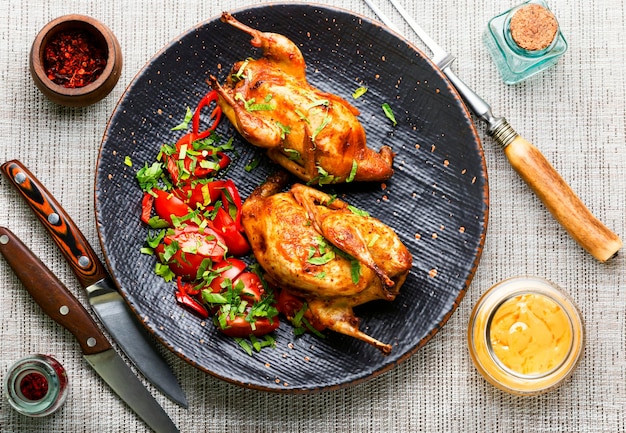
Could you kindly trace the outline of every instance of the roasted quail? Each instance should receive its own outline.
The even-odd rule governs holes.
[[[317,321],[330,329],[368,342],[387,354],[391,352],[391,345],[383,343],[359,331],[359,321],[351,308],[375,300],[394,300],[407,276],[412,265],[412,256],[392,229],[376,219],[351,208],[345,202],[310,187],[295,183],[287,192],[280,192],[288,185],[287,173],[282,172],[272,176],[254,191],[244,203],[242,210],[242,222],[256,259],[266,272],[266,278],[275,285],[305,299]]]
[[[348,181],[384,181],[391,177],[393,154],[390,147],[384,145],[378,153],[367,147],[365,130],[356,118],[360,111],[338,96],[318,90],[307,82],[303,54],[293,42],[280,34],[262,32],[246,26],[226,12],[221,16],[223,21],[252,36],[251,45],[262,49],[264,55],[258,59],[248,59],[235,63],[224,84],[220,85],[216,77],[210,76],[210,84],[219,94],[218,104],[240,134],[251,144],[266,149],[269,158],[304,181],[318,184],[337,183]]]

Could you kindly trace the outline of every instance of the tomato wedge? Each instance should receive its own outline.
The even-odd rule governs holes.
[[[164,155],[168,171],[174,184],[178,185],[185,182],[191,178],[205,178],[212,175],[225,168],[229,165],[231,161],[230,157],[223,152],[219,151],[213,154],[213,151],[198,149],[194,149],[194,143],[198,140],[194,133],[189,133],[184,136],[175,144],[176,152],[172,155]]]
[[[265,318],[256,319],[253,330],[252,324],[248,322],[243,316],[238,316],[232,319],[228,318],[226,321],[226,328],[219,328],[221,332],[228,336],[233,337],[245,338],[251,335],[258,337],[271,333],[278,328],[280,323],[277,317],[273,318],[272,320]]]
[[[192,280],[196,278],[198,270],[206,259],[219,262],[223,259],[226,253],[224,241],[220,234],[209,227],[201,229],[197,226],[193,225],[189,225],[175,230],[173,234],[167,234],[162,243],[158,245],[155,249],[157,256],[162,263],[167,264],[175,275],[180,276],[185,279]]]
[[[171,218],[174,217],[182,218],[187,216],[193,211],[190,207],[173,194],[162,190],[154,189],[152,192],[154,193],[153,208],[159,217],[167,221],[171,228],[172,227],[176,226]]]
[[[213,293],[218,293],[224,291],[223,283],[228,280],[232,282],[244,271],[247,265],[242,260],[235,258],[228,258],[225,260],[214,264],[212,269],[220,274],[210,282],[209,287]]]
[[[227,245],[229,253],[235,256],[243,256],[249,253],[251,249],[250,244],[244,236],[242,232],[238,230],[235,221],[222,206],[217,211],[213,223],[214,227],[223,237],[226,245]]]
[[[184,183],[172,191],[175,195],[187,204],[191,209],[205,208],[214,203],[222,197],[226,182],[223,180],[216,180],[208,182],[197,182],[193,183],[189,182]]]
[[[239,283],[243,285],[241,297],[251,302],[259,302],[261,299],[264,292],[263,285],[258,275],[252,272],[242,272],[233,282],[233,286],[238,287]]]

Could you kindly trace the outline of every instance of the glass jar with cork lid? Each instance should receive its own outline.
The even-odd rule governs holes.
[[[557,19],[543,0],[530,0],[499,15],[490,20],[484,35],[484,41],[487,48],[500,72],[505,83],[510,84],[515,84],[532,76],[556,64],[558,60],[567,50],[567,43],[561,32]]]

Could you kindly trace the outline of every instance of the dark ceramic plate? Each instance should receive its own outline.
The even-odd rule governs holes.
[[[284,322],[276,333],[277,348],[248,356],[235,341],[218,333],[210,322],[205,323],[184,311],[174,300],[174,286],[154,274],[155,257],[140,254],[147,232],[140,222],[140,203],[143,196],[134,178],[136,170],[146,162],[152,162],[163,142],[175,142],[181,133],[169,130],[182,120],[187,106],[194,107],[207,89],[207,75],[216,73],[222,82],[234,61],[261,54],[250,46],[250,37],[216,19],[202,23],[165,47],[143,69],[126,90],[111,118],[102,143],[96,177],[96,209],[99,235],[106,260],[125,299],[157,339],[190,364],[221,379],[250,388],[273,391],[298,392],[335,388],[360,382],[390,369],[417,351],[446,323],[465,293],[476,270],[484,243],[488,214],[488,190],[486,169],[479,137],[458,95],[432,63],[412,45],[379,25],[348,12],[310,4],[279,4],[255,7],[233,12],[238,19],[258,29],[284,34],[297,43],[305,56],[309,81],[322,90],[338,94],[358,106],[371,148],[389,144],[396,153],[394,177],[385,184],[361,184],[335,188],[349,203],[366,210],[395,229],[414,256],[413,269],[395,302],[375,302],[355,309],[363,330],[380,340],[394,345],[392,355],[385,357],[376,349],[358,340],[330,332],[324,340],[311,335],[295,337],[291,325]],[[235,137],[238,156],[227,176],[235,180],[244,198],[275,169],[261,153],[241,139],[225,120],[220,133]],[[399,123],[394,128],[381,109],[381,104],[389,103]],[[263,157],[261,165],[248,174],[243,168],[254,157]],[[354,100],[351,93],[360,86],[368,87],[366,95]],[[124,164],[126,156],[132,158],[133,168]]]

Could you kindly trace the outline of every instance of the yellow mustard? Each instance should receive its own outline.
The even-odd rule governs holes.
[[[584,329],[581,317],[571,298],[555,284],[540,277],[520,276],[501,281],[493,286],[480,297],[471,314],[468,326],[468,339],[470,355],[477,369],[488,382],[505,391],[519,395],[535,395],[554,389],[572,374],[583,352],[584,342]]]
[[[572,331],[570,321],[561,307],[552,300],[542,295],[530,293],[516,296],[504,302],[497,310],[492,318],[489,335],[493,352],[500,362],[513,371],[526,375],[542,374],[550,371],[559,366],[567,356],[571,348],[572,340]]]

